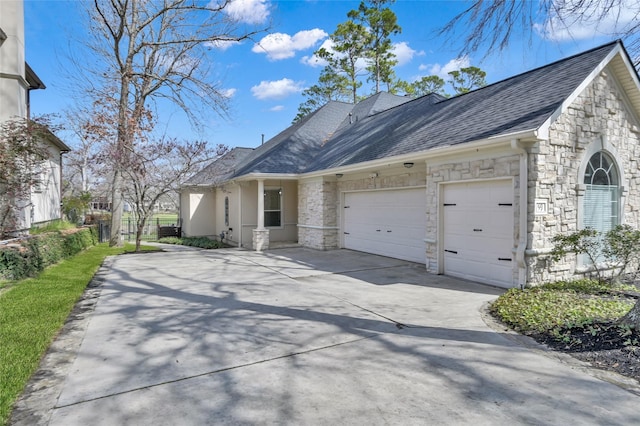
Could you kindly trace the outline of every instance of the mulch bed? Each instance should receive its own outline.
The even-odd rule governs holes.
[[[562,330],[564,338],[560,340],[552,336],[544,334],[531,336],[537,341],[546,345],[554,350],[570,354],[573,357],[586,362],[597,368],[614,372],[640,381],[640,331],[622,329],[612,323],[594,323],[591,327],[566,329]]]

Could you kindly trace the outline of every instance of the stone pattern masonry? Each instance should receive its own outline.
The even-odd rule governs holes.
[[[529,284],[536,284],[553,280],[575,277],[580,268],[576,256],[569,256],[564,262],[550,263],[547,254],[552,247],[552,238],[559,233],[565,234],[579,230],[584,177],[579,172],[592,154],[602,149],[614,158],[623,175],[622,222],[637,228],[640,223],[640,139],[638,118],[634,115],[614,77],[605,70],[576,98],[568,108],[551,126],[548,141],[539,143],[533,148],[530,156],[529,191],[530,202],[535,198],[548,200],[548,215],[532,216],[533,206],[529,205],[530,216],[529,233],[530,248],[527,259]]]

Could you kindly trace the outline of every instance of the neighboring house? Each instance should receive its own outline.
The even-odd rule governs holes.
[[[24,34],[24,9],[22,0],[0,2],[0,121],[15,119],[30,118],[30,91],[45,88],[43,83],[25,61]],[[20,206],[18,230],[29,229],[33,223],[46,222],[61,217],[61,200],[62,164],[61,155],[71,149],[52,133],[47,131],[41,140],[49,153],[49,158],[42,163],[39,171],[41,176],[40,183],[32,188],[30,200],[16,200],[16,204]]]
[[[382,108],[362,108],[390,95],[379,94],[355,106],[331,102],[255,150],[235,149],[185,184],[181,199],[184,230],[187,235],[217,235],[223,232],[235,244],[261,250],[278,241],[295,241],[302,246],[323,249],[348,248],[426,264],[426,270],[505,287],[522,286],[575,275],[588,267],[584,259],[574,258],[554,265],[547,260],[554,236],[589,226],[604,231],[620,223],[640,226],[640,80],[621,42],[614,42],[448,100],[433,94]]]

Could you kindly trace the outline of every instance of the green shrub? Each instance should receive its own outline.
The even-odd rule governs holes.
[[[563,328],[580,327],[599,321],[614,321],[626,314],[633,305],[630,301],[617,298],[613,295],[605,299],[592,295],[601,293],[602,285],[597,286],[587,280],[582,280],[575,283],[563,282],[523,290],[517,289],[511,289],[499,297],[490,307],[490,312],[517,331],[526,334],[537,334],[548,333],[553,335],[559,333]]]
[[[182,245],[195,247],[207,249],[215,249],[223,247],[223,244],[218,241],[210,239],[206,237],[185,237],[181,238],[177,237],[165,237],[158,240],[161,243]]]
[[[86,227],[73,232],[53,232],[36,235],[12,245],[0,248],[0,280],[17,280],[36,275],[47,267],[68,258],[97,243],[97,235],[94,227]]]

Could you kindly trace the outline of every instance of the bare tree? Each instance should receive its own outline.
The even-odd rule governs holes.
[[[158,102],[168,101],[184,110],[194,123],[203,112],[225,115],[229,100],[221,86],[210,73],[210,49],[222,44],[240,42],[260,32],[255,28],[243,25],[228,12],[231,0],[215,0],[208,2],[189,0],[146,1],[142,0],[94,0],[89,11],[93,38],[88,44],[99,64],[91,63],[94,79],[90,94],[95,99],[107,97],[114,99],[115,132],[113,150],[110,157],[112,164],[112,216],[110,245],[121,245],[120,235],[123,204],[123,193],[127,186],[124,180],[126,166],[144,145],[139,135],[151,132],[147,127],[149,110]]]
[[[227,146],[219,145],[212,151],[205,142],[180,142],[174,139],[167,139],[149,143],[135,153],[123,173],[129,183],[124,193],[125,199],[132,207],[136,223],[136,251],[139,251],[144,228],[152,216],[156,205],[163,196],[179,190],[179,185],[189,176],[193,175],[214,158],[224,154],[227,150]]]
[[[463,53],[479,52],[482,48],[485,52],[505,49],[516,36],[522,36],[531,43],[535,31],[544,37],[552,37],[573,27],[590,28],[613,37],[624,38],[637,68],[640,63],[640,3],[626,0],[541,0],[537,1],[523,0],[474,0],[466,10],[456,16],[443,27],[439,34],[449,36],[451,40],[463,37],[464,43]]]

